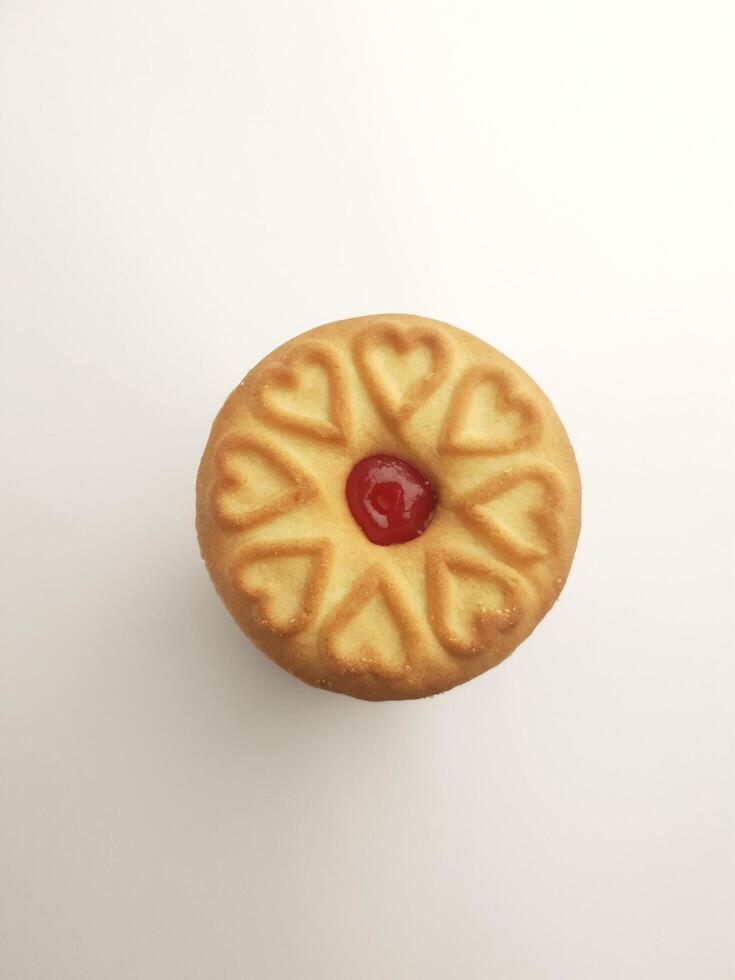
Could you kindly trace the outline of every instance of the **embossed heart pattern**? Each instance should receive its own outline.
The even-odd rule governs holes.
[[[516,364],[476,337],[441,322],[407,315],[380,315],[326,324],[289,341],[249,372],[215,419],[197,476],[197,528],[201,551],[217,591],[246,635],[276,662],[313,686],[371,700],[416,698],[444,691],[498,664],[526,638],[557,599],[569,572],[580,527],[580,483],[575,458],[564,428],[543,392]],[[395,460],[435,495],[417,534],[376,535],[376,545],[355,521],[346,493],[348,478],[361,460]],[[375,490],[376,522],[390,512],[403,490],[389,481]]]

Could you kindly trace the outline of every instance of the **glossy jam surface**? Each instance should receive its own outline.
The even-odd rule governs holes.
[[[437,501],[437,495],[432,485],[418,469],[402,458],[392,455],[380,454],[363,458],[352,470],[346,482],[346,497],[352,515],[369,540],[377,545],[388,545],[410,541],[422,534],[430,523]]]

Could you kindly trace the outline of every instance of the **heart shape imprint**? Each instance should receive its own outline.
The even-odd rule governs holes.
[[[262,541],[249,545],[239,553],[231,568],[231,580],[236,591],[244,595],[256,604],[260,621],[271,632],[281,635],[292,635],[303,631],[313,619],[320,608],[332,565],[333,547],[328,539],[287,539],[280,541]],[[288,609],[284,612],[283,593],[287,593]],[[306,559],[306,575],[303,574],[303,559]],[[296,592],[295,608],[292,602]]]
[[[222,440],[215,453],[215,480],[212,492],[212,511],[218,524],[225,529],[243,531],[270,520],[315,497],[318,492],[315,482],[288,457],[258,437],[247,434],[233,434]]]
[[[508,649],[508,642],[502,638],[523,617],[522,598],[522,579],[513,570],[497,561],[476,558],[471,555],[435,550],[427,553],[426,572],[429,619],[437,639],[450,654],[463,658],[490,653],[500,659]],[[452,578],[456,580],[457,588],[452,587]],[[474,589],[470,585],[481,586]]]
[[[460,455],[494,455],[513,452],[531,445],[540,435],[541,420],[536,407],[526,398],[514,390],[513,384],[506,373],[494,367],[479,366],[467,369],[457,383],[451,398],[440,437],[439,448],[441,452]],[[468,431],[470,417],[476,402],[485,386],[491,389],[493,396],[493,408],[481,422],[479,431]]]
[[[385,569],[373,565],[358,581],[326,618],[322,628],[321,643],[324,653],[347,673],[369,673],[389,679],[395,679],[404,675],[410,666],[412,652],[418,650],[421,641],[420,632],[413,613],[400,586]]]
[[[264,374],[261,384],[254,397],[255,408],[262,417],[273,424],[318,440],[344,445],[349,441],[350,415],[344,371],[338,356],[328,345],[312,341],[292,350],[288,364],[276,365]],[[324,400],[325,388],[327,396],[325,405]]]
[[[562,510],[563,486],[559,476],[547,465],[534,464],[505,469],[484,481],[458,500],[455,509],[458,515],[473,526],[501,553],[508,558],[523,563],[549,558],[558,550],[559,536],[559,514]],[[495,512],[482,510],[489,504],[495,505]],[[524,530],[518,528],[525,522]]]
[[[358,371],[378,410],[391,423],[402,423],[408,421],[421,405],[441,384],[447,375],[450,367],[450,353],[446,343],[439,333],[425,327],[403,327],[389,321],[380,321],[358,335],[354,344],[355,359]],[[393,384],[386,382],[374,360],[379,348],[388,349],[392,356]],[[409,357],[422,351],[428,354],[429,366],[409,365]]]

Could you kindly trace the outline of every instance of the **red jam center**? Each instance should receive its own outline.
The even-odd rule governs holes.
[[[365,457],[353,467],[346,484],[346,497],[352,515],[369,540],[377,545],[387,545],[409,541],[421,535],[430,523],[437,501],[437,495],[431,484],[419,470],[400,457],[384,454]]]

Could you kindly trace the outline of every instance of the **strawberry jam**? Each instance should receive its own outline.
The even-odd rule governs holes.
[[[410,541],[422,534],[430,523],[437,501],[437,495],[431,484],[418,469],[402,458],[385,453],[364,458],[356,464],[350,473],[346,485],[346,497],[352,515],[369,540],[377,545],[388,545]]]

